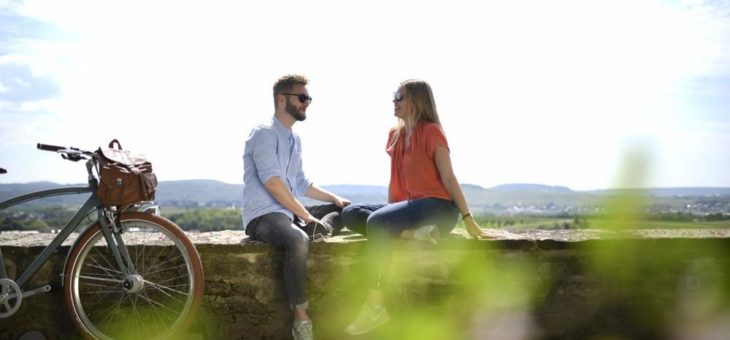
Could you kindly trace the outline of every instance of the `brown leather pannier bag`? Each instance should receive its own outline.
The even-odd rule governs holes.
[[[127,150],[123,150],[118,140],[114,139],[109,144],[109,148],[101,148],[97,149],[98,159],[99,183],[96,194],[102,205],[106,207],[116,206],[122,208],[137,202],[154,200],[157,183],[157,178],[153,172],[151,163],[141,154],[134,154]]]

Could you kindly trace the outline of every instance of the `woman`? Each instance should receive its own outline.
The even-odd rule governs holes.
[[[342,213],[343,224],[352,230],[368,236],[370,256],[373,261],[371,289],[358,317],[346,328],[346,332],[354,335],[366,333],[387,322],[389,318],[383,303],[382,285],[392,251],[392,242],[399,237],[423,239],[435,241],[439,234],[448,234],[456,225],[459,215],[463,218],[468,234],[476,239],[489,237],[474,220],[452,168],[447,140],[440,124],[433,95],[429,84],[420,80],[408,80],[401,83],[393,99],[395,115],[398,119],[398,124],[389,134],[386,150],[391,158],[391,176],[389,186],[389,204],[351,205],[345,208]]]

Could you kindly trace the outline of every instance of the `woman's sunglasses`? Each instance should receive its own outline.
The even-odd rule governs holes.
[[[394,92],[393,97],[393,102],[400,102],[404,99],[403,95],[399,92]]]
[[[280,94],[282,95],[293,96],[297,96],[297,97],[300,102],[300,103],[304,103],[308,102],[311,103],[312,99],[313,98],[305,94],[284,93],[282,93]]]

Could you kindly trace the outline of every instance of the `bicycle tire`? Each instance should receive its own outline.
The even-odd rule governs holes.
[[[92,225],[81,234],[71,251],[65,267],[63,282],[66,304],[74,322],[83,336],[101,339],[147,339],[170,338],[186,328],[197,312],[203,295],[203,268],[198,252],[182,230],[172,222],[160,216],[136,212],[122,214],[120,219],[123,232],[121,236],[140,277],[135,277],[137,286],[133,291],[129,289],[129,277],[125,277],[118,269],[114,258],[109,251],[98,222]]]

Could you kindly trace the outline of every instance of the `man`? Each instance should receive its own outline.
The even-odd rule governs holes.
[[[307,313],[308,301],[306,295],[306,285],[308,245],[310,237],[317,241],[318,234],[330,234],[333,228],[340,229],[342,223],[323,222],[319,219],[337,219],[342,208],[350,204],[349,200],[342,198],[315,185],[303,174],[300,137],[293,132],[292,127],[295,123],[306,119],[306,111],[312,99],[309,95],[306,87],[308,80],[300,75],[288,75],[278,79],[273,88],[275,112],[271,122],[257,126],[252,130],[246,143],[243,157],[244,165],[243,220],[246,234],[252,239],[270,244],[284,251],[283,277],[287,295],[294,314],[294,322],[292,333],[295,339],[312,339],[312,323]],[[295,196],[303,196],[333,204],[307,208]],[[306,224],[309,236],[302,228]]]

